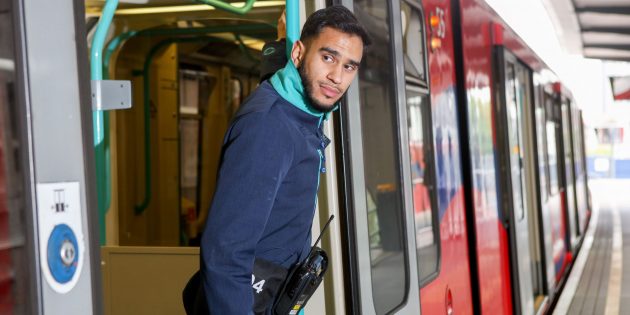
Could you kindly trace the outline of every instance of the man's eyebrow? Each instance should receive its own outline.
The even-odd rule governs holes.
[[[335,57],[339,57],[340,55],[340,53],[336,50],[332,48],[328,47],[323,47],[319,49],[320,52],[323,51],[327,52],[335,56]],[[352,59],[351,58],[349,64],[353,65],[354,66],[359,66],[360,64],[360,62]]]
[[[337,57],[341,54],[336,50],[332,48],[328,47],[323,47],[318,50],[320,51],[324,51],[329,53]]]

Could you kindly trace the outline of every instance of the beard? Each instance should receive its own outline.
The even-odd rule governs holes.
[[[304,89],[305,94],[311,106],[315,109],[323,113],[328,113],[332,111],[335,107],[335,103],[341,99],[345,95],[345,91],[336,102],[331,105],[323,104],[317,101],[313,96],[313,90],[312,92],[313,83],[308,74],[308,73],[303,65],[297,69],[301,79]]]

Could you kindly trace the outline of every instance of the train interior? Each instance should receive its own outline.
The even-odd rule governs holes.
[[[264,43],[277,40],[277,24],[285,6],[285,1],[257,1],[246,15],[238,15],[203,4],[197,4],[187,1],[165,0],[143,4],[121,3],[113,20],[104,55],[104,75],[113,80],[130,80],[132,84],[133,106],[130,110],[112,111],[105,116],[107,152],[110,163],[111,185],[101,227],[104,301],[106,314],[140,314],[152,309],[164,314],[177,314],[183,311],[179,297],[187,280],[199,267],[198,248],[200,235],[205,223],[214,188],[223,137],[230,121],[242,102],[259,84],[261,51]],[[103,2],[87,0],[86,5],[86,22],[93,26],[103,7]],[[93,37],[94,27],[87,38]],[[303,10],[314,10],[308,6]]]

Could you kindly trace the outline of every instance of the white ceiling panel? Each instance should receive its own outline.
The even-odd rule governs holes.
[[[630,6],[630,1],[628,0],[574,0],[576,7],[580,8],[583,7],[591,7],[595,6],[599,7],[610,6]]]
[[[625,28],[630,28],[630,15],[618,14],[609,14],[599,13],[586,12],[578,14],[578,19],[582,27],[582,29],[596,27],[602,27]]]
[[[626,50],[607,49],[599,48],[584,48],[584,53],[585,57],[603,59],[608,59],[619,60],[623,59],[630,60],[630,51]]]
[[[593,44],[609,44],[613,43],[618,44],[630,44],[630,35],[610,33],[586,32],[582,34],[582,40],[584,45]]]

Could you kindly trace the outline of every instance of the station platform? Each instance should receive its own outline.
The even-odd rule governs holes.
[[[630,262],[630,180],[601,180],[589,180],[589,185],[592,193],[593,207],[592,217],[584,238],[581,249],[576,259],[568,279],[552,314],[630,314],[630,266],[624,268],[624,259]]]

